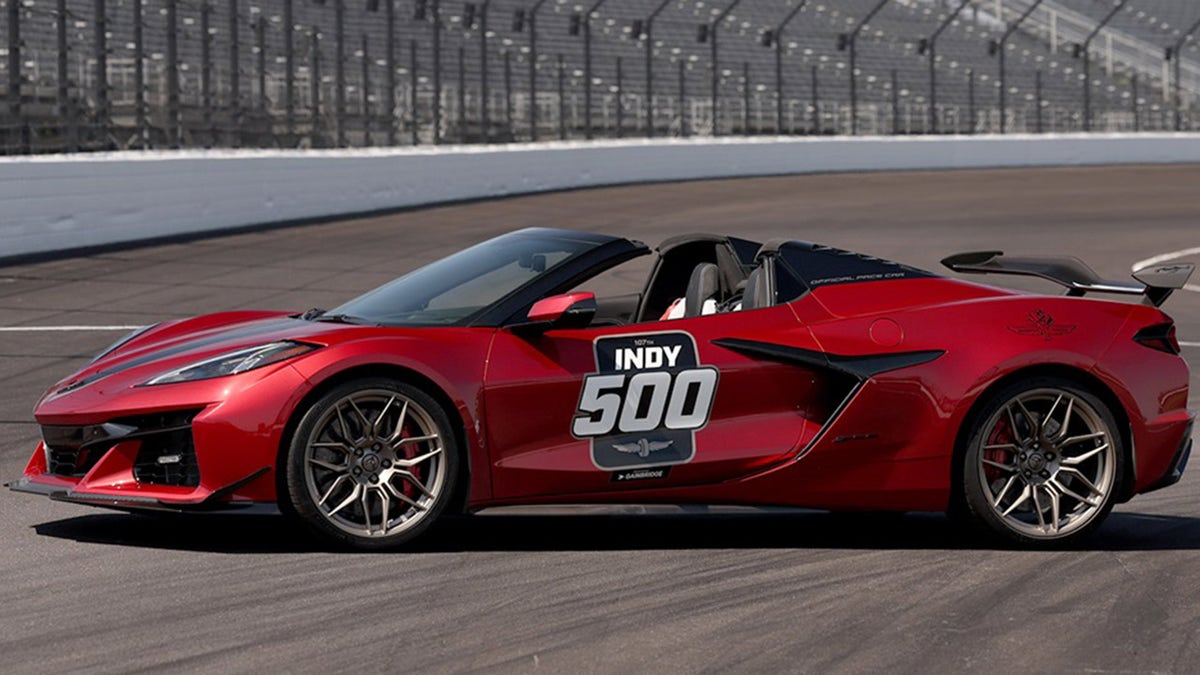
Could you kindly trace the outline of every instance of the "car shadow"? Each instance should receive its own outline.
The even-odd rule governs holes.
[[[741,514],[687,512],[679,514],[603,514],[569,515],[491,514],[446,519],[407,550],[412,553],[523,551],[602,551],[727,549],[797,549],[960,550],[997,548],[996,543],[971,536],[939,514],[833,514],[821,512],[776,512]],[[143,548],[229,553],[299,553],[331,550],[297,524],[278,516],[182,515],[158,516],[98,513],[34,525],[39,535],[92,543]],[[1114,513],[1097,533],[1075,546],[1074,550],[1113,551],[1200,550],[1200,518],[1133,513]]]

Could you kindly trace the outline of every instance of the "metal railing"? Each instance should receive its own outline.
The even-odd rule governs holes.
[[[733,24],[722,26],[738,0],[720,0],[708,18],[691,22],[664,14],[665,0],[648,0],[640,16],[615,36],[594,34],[602,3],[591,0],[573,15],[551,14],[544,0],[530,0],[505,17],[490,0],[450,6],[437,0],[291,0],[101,0],[5,0],[7,50],[0,68],[6,87],[0,114],[0,151],[7,154],[178,147],[350,147],[380,145],[495,142],[632,136],[1028,133],[1200,129],[1200,110],[1190,88],[1181,96],[1156,96],[1162,85],[1132,58],[1104,71],[1110,93],[1082,105],[1091,88],[1068,94],[1043,88],[1043,73],[1024,64],[1008,65],[1037,86],[1011,93],[1008,81],[991,77],[986,40],[979,38],[980,61],[989,71],[954,70],[935,60],[933,49],[942,21],[932,19],[908,45],[891,44],[909,68],[868,60],[857,51],[864,42],[882,39],[865,29],[882,0],[847,33],[809,50],[782,44],[804,18],[802,0],[779,2],[778,16],[758,34],[734,44]],[[1010,28],[1036,38],[1044,33],[1038,0],[1005,0],[1000,16]],[[1126,45],[1098,23],[1065,22],[1060,11],[1054,40]],[[852,67],[838,61],[841,46],[850,50]],[[697,40],[680,51],[688,26]],[[673,21],[675,38],[661,37]],[[916,44],[927,37],[928,57]],[[1026,15],[1033,29],[1015,20]],[[1198,70],[1187,60],[1183,73]]]

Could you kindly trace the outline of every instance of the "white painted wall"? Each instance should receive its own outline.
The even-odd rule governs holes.
[[[683,140],[640,140],[426,148],[308,151],[187,151],[0,158],[0,259],[13,256],[309,218],[334,216],[468,199],[638,182],[845,171],[1200,162],[1200,134],[1085,135],[811,138],[730,138]]]

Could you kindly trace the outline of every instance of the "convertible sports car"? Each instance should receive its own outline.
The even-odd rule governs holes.
[[[663,242],[642,292],[600,299],[584,289],[599,274],[652,251],[640,242],[596,234],[531,228],[494,238],[411,273],[330,311],[224,313],[156,324],[129,335],[45,394],[34,411],[44,437],[14,488],[63,501],[128,510],[280,510],[336,542],[364,548],[396,547],[420,535],[443,514],[518,503],[708,503],[797,506],[835,510],[942,511],[1011,542],[1034,546],[1074,540],[1097,527],[1115,504],[1178,481],[1189,454],[1193,416],[1187,411],[1188,375],[1171,319],[1157,307],[1189,278],[1192,265],[1171,264],[1141,271],[1134,282],[1105,281],[1071,258],[1012,258],[999,252],[963,253],[943,261],[955,272],[1031,274],[1066,286],[1066,296],[1032,294],[970,283],[876,258],[800,241],[754,242],[727,236],[693,235]],[[1079,296],[1092,293],[1130,294],[1139,304]]]

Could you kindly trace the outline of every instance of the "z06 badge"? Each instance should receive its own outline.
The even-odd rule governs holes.
[[[600,469],[612,471],[674,465],[689,462],[695,454],[694,432],[707,424],[715,396],[719,375],[716,367],[700,365],[694,337],[682,331],[596,338],[594,345],[597,373],[585,376],[571,431],[575,437],[590,439],[592,462]]]

